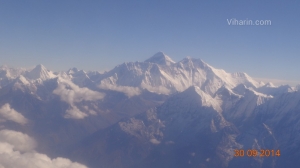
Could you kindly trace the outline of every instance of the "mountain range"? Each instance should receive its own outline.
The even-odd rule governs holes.
[[[300,152],[300,128],[299,124],[300,98],[299,86],[293,87],[286,85],[276,86],[271,83],[258,82],[245,73],[228,73],[221,69],[217,69],[201,60],[187,57],[177,63],[161,51],[144,61],[124,63],[104,73],[80,70],[75,68],[60,72],[52,72],[42,65],[38,65],[32,69],[0,67],[0,167],[80,167],[103,168],[112,167],[116,168],[147,167],[264,167],[276,168],[285,167],[298,167]],[[280,156],[267,156],[259,157],[247,156],[247,150],[269,150],[280,151]],[[234,157],[236,150],[245,150],[245,157]]]

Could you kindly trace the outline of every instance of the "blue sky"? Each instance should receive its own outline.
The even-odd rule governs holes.
[[[251,77],[274,79],[289,81],[300,81],[299,67],[300,63],[300,12],[299,8],[300,2],[296,0],[285,1],[265,1],[257,0],[238,2],[229,0],[223,1],[169,1],[157,0],[117,1],[113,0],[107,1],[43,0],[28,0],[18,1],[0,0],[0,63],[15,67],[29,67],[41,63],[49,69],[56,71],[76,67],[86,70],[108,70],[121,63],[133,61],[142,61],[159,51],[163,51],[177,62],[187,56],[201,59],[214,67],[223,69],[228,72],[247,72]],[[240,20],[271,20],[272,26],[229,26],[226,20],[234,18]]]

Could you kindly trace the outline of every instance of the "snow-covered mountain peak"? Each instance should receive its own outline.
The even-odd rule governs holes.
[[[269,87],[274,87],[272,88],[276,87],[272,82],[269,82],[264,86]]]
[[[223,86],[219,89],[218,90],[215,94],[215,97],[219,97],[220,98],[224,97],[228,98],[232,97],[239,98],[243,97],[243,96],[237,93],[236,93],[231,89],[224,85],[225,86]]]
[[[38,65],[30,71],[28,72],[27,73],[25,77],[26,77],[32,80],[36,80],[38,79],[45,80],[56,77],[56,75],[52,74],[54,73],[46,69],[46,67],[41,64],[40,64]]]
[[[240,84],[238,85],[234,88],[232,90],[236,93],[241,95],[245,95],[245,90],[246,92],[247,88],[244,84]]]
[[[206,64],[203,60],[198,58],[194,58],[190,56],[185,56],[187,57],[183,58],[184,59],[180,62],[190,62],[188,61],[193,62],[200,62]]]
[[[69,74],[73,74],[79,71],[78,69],[74,67],[74,68],[69,69],[67,72]]]
[[[192,102],[194,101],[199,102],[202,106],[211,107],[217,111],[220,112],[222,111],[221,106],[221,102],[218,101],[212,97],[208,94],[203,91],[197,86],[191,86],[180,94],[182,96],[188,101]]]
[[[249,75],[244,72],[234,72],[236,73],[231,73],[232,76],[236,78],[249,79],[251,79],[252,81],[252,79]],[[255,83],[259,84],[260,83],[255,81]]]
[[[203,91],[197,86],[192,86],[190,87],[183,92],[184,95],[185,93],[188,97],[188,95],[193,95],[199,97],[201,99],[211,99],[211,96],[207,94]]]
[[[171,58],[162,52],[159,52],[157,53],[148,59],[144,61],[147,62],[155,63],[161,65],[167,65],[169,66],[175,63]]]
[[[38,64],[38,66],[37,64],[33,70],[42,71],[43,71],[47,70],[45,66],[41,64]]]
[[[68,74],[72,76],[82,76],[82,75],[86,76],[86,72],[84,70],[80,70],[76,68],[72,68],[68,70],[67,73]]]
[[[214,70],[214,68],[202,60],[200,59],[193,58],[189,56],[186,57],[177,63],[179,65],[183,66],[183,68],[188,69],[195,69],[199,68],[205,71],[212,71],[213,68]]]
[[[263,86],[263,83],[259,82],[258,82],[250,77],[249,75],[243,72],[237,72],[229,74],[232,76],[230,77],[236,80],[234,80],[236,84],[235,85],[242,83],[246,85],[247,87],[251,87],[256,88]]]
[[[259,96],[260,97],[269,98],[273,98],[273,96],[262,93],[257,91],[253,88],[245,86],[244,84],[241,84],[239,85],[233,89],[234,92],[241,95],[245,95],[251,93],[253,95]]]
[[[116,67],[112,70],[104,74],[99,78],[98,82],[104,83],[115,84],[121,86],[125,86],[146,88],[152,91],[156,90],[157,93],[162,93],[159,91],[163,90],[168,91],[165,93],[173,93],[177,91],[181,92],[193,85],[200,87],[203,91],[211,96],[213,96],[220,87],[225,86],[231,89],[240,84],[244,84],[248,87],[256,88],[261,85],[245,73],[228,73],[221,69],[217,69],[211,66],[200,59],[198,59],[187,57],[176,63],[169,59],[164,53],[160,52],[144,62],[134,62],[124,63]],[[172,66],[165,66],[170,65]]]

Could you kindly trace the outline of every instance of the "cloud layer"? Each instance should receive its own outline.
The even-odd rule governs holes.
[[[83,101],[93,101],[103,99],[105,95],[102,93],[88,89],[89,88],[81,88],[69,81],[60,78],[58,82],[58,87],[52,92],[55,94],[59,96],[60,96],[61,100],[67,102],[70,106],[70,107],[66,112],[65,118],[81,119],[88,116],[88,112],[86,113],[81,111],[76,107],[75,103],[77,103]]]
[[[73,162],[68,159],[59,157],[54,159],[49,158],[47,155],[38,153],[34,151],[35,142],[32,138],[27,135],[20,132],[9,130],[0,130],[0,168],[88,168],[80,163]]]
[[[140,89],[136,87],[122,86],[118,86],[110,84],[105,83],[101,83],[99,86],[99,88],[108,90],[112,90],[125,93],[128,97],[130,97],[134,96],[139,95],[141,91],[140,90]]]
[[[170,90],[165,87],[161,86],[154,87],[146,84],[144,83],[142,83],[140,87],[121,86],[105,83],[101,83],[98,87],[101,89],[112,90],[125,93],[128,97],[136,96],[141,94],[141,89],[145,89],[151,92],[153,92],[161,94],[170,94]]]
[[[36,147],[36,142],[32,138],[27,135],[20,132],[18,132],[10,130],[1,130],[0,133],[0,142],[9,142],[9,144],[13,145],[13,147],[14,149],[22,152],[31,151]]]
[[[0,118],[4,120],[4,121],[7,120],[13,121],[15,122],[23,125],[27,123],[28,121],[24,116],[15,110],[11,108],[9,104],[7,103],[3,105],[0,109]]]
[[[165,87],[161,86],[154,87],[146,84],[144,83],[142,83],[141,86],[143,88],[148,90],[148,91],[157,93],[162,94],[167,94],[165,95],[170,94],[170,90]]]

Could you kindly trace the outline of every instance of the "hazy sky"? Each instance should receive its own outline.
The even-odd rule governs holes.
[[[66,70],[72,67],[76,67],[86,70],[108,70],[121,63],[133,61],[142,61],[159,51],[163,51],[177,62],[187,56],[201,59],[214,67],[223,69],[228,72],[247,72],[251,77],[277,79],[288,81],[300,81],[300,2],[296,0],[284,1],[275,0],[269,1],[255,0],[239,2],[230,0],[216,1],[173,1],[153,0],[119,1],[111,0],[103,1],[99,0],[89,1],[65,0],[24,0],[20,1],[0,0],[0,63],[15,67],[29,67],[40,63],[52,70]],[[241,20],[271,20],[271,26],[229,26],[227,20],[234,19]]]

